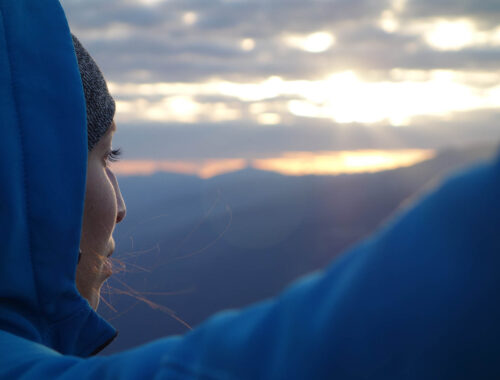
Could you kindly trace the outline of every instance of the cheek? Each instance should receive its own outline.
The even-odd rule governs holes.
[[[108,177],[103,167],[99,168],[88,167],[87,181],[82,232],[82,239],[92,240],[85,243],[93,243],[92,246],[97,246],[102,247],[102,245],[107,243],[110,238],[115,226],[117,211],[116,198],[113,186]]]

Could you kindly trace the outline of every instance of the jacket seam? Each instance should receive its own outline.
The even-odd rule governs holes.
[[[21,164],[23,172],[23,180],[24,186],[23,197],[25,205],[25,219],[28,238],[28,249],[31,262],[33,281],[36,296],[37,306],[39,310],[41,304],[39,291],[37,285],[34,263],[32,248],[32,238],[30,225],[28,219],[29,212],[28,189],[28,184],[25,155],[24,136],[18,101],[14,88],[13,77],[13,67],[10,55],[10,47],[7,35],[4,13],[0,9],[0,15],[2,22],[4,39],[7,55],[6,59],[7,59],[9,74],[9,84],[14,105],[14,114],[17,122],[19,133],[21,152]],[[40,324],[41,318],[39,314],[37,319]]]

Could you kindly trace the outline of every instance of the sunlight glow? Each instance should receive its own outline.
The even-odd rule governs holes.
[[[361,150],[359,151],[319,152],[289,152],[284,154],[279,158],[254,160],[253,165],[256,169],[275,171],[287,175],[332,175],[371,172],[375,172],[409,166],[431,158],[435,156],[435,152],[431,150],[399,150],[391,151]]]
[[[407,125],[411,123],[411,118],[420,115],[443,116],[453,112],[500,106],[498,99],[487,93],[475,89],[459,82],[456,73],[452,71],[437,70],[430,73],[430,79],[423,81],[375,82],[363,82],[352,72],[333,75],[322,83],[308,88],[304,85],[303,99],[289,101],[288,108],[292,114],[305,117],[330,118],[339,123],[349,123],[356,122],[369,124],[386,121],[395,126]]]

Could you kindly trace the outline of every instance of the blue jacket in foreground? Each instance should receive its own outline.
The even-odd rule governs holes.
[[[409,205],[372,237],[342,255],[325,270],[302,278],[277,297],[242,310],[220,313],[186,335],[161,339],[135,349],[107,357],[90,356],[115,335],[114,329],[91,309],[75,288],[75,274],[80,236],[86,174],[87,144],[84,98],[67,22],[58,0],[0,0],[0,230],[2,245],[0,252],[0,379],[338,379],[500,379],[500,159],[487,162],[445,181],[423,197],[417,204]]]

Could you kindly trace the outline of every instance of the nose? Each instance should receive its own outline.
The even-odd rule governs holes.
[[[117,207],[118,209],[116,223],[119,223],[125,218],[126,214],[126,206],[120,190],[118,185],[116,186],[117,200]]]
[[[114,174],[110,169],[107,169],[109,176],[110,179],[114,188],[117,200],[117,216],[116,223],[119,223],[125,218],[126,214],[126,206],[119,187],[118,182],[115,175]]]

